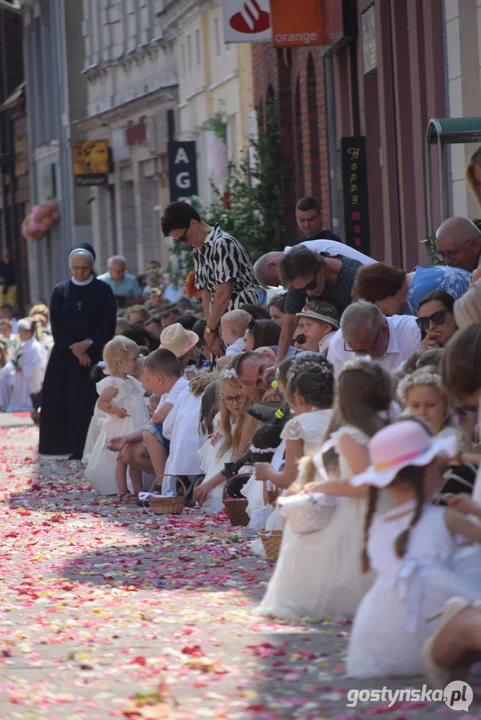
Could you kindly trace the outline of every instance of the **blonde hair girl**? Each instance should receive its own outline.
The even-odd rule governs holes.
[[[440,375],[432,368],[427,367],[418,370],[402,379],[398,387],[398,396],[403,405],[407,407],[412,415],[420,417],[430,425],[433,433],[437,435],[444,430],[451,429],[455,432],[458,438],[460,452],[469,452],[471,448],[471,443],[457,422],[454,413],[454,405],[452,397],[443,383]]]
[[[249,415],[247,411],[253,400],[246,394],[246,390],[238,378],[235,369],[225,369],[220,374],[218,382],[218,399],[220,410],[214,420],[214,431],[211,437],[202,448],[201,455],[202,468],[205,474],[205,479],[195,490],[194,497],[207,513],[216,514],[223,509],[222,495],[226,479],[222,472],[226,462],[236,462],[248,449],[252,435],[260,423]]]
[[[103,358],[106,364],[106,378],[96,385],[99,396],[96,412],[105,413],[106,417],[87,465],[85,476],[95,490],[101,495],[114,494],[117,490],[119,502],[130,500],[130,493],[127,489],[127,466],[119,454],[106,449],[108,444],[114,437],[126,435],[145,426],[148,422],[149,417],[142,385],[133,377],[138,367],[139,349],[135,342],[123,336],[116,336],[104,348]],[[135,495],[142,489],[141,471],[130,469],[130,475]]]

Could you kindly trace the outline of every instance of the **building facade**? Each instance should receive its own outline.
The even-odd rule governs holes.
[[[28,242],[31,298],[48,300],[54,285],[68,277],[68,255],[71,245],[80,242],[91,241],[89,199],[88,189],[74,187],[71,141],[78,139],[75,122],[86,116],[87,101],[86,84],[82,73],[84,56],[81,33],[82,21],[82,9],[80,3],[61,0],[22,0],[24,15],[24,54],[26,66],[26,98],[27,106],[31,199],[36,204],[56,198],[59,206],[60,220],[42,241]]]
[[[174,38],[176,59],[179,70],[179,94],[177,139],[196,141],[199,196],[204,205],[213,201],[212,183],[223,193],[227,177],[229,163],[240,164],[247,149],[253,108],[252,65],[251,47],[247,44],[224,44],[224,37],[222,3],[217,0],[181,0],[172,2],[164,2],[164,9],[158,14],[166,32]]]
[[[481,0],[444,0],[448,97],[447,117],[457,118],[462,117],[481,117]],[[453,215],[477,218],[481,216],[481,210],[466,184],[465,170],[472,153],[479,145],[479,144],[456,144],[449,147],[450,167],[450,210]]]
[[[307,194],[315,195],[321,204],[325,224],[350,242],[349,236],[365,252],[380,260],[408,268],[427,259],[422,243],[427,231],[424,143],[426,128],[431,117],[446,117],[443,0],[325,0],[326,19],[335,18],[335,26],[328,27],[333,43],[317,48],[274,49],[270,46],[253,46],[255,97],[264,97],[271,88],[279,94],[283,143],[282,185],[286,211],[287,239],[295,233],[294,203],[297,198]],[[352,184],[347,183],[344,150],[349,141],[365,149],[365,172],[361,184],[358,163],[353,163]],[[436,161],[433,150],[434,185],[433,194],[435,223],[440,219],[439,195]],[[352,204],[358,193],[364,192],[366,208],[364,216]],[[353,227],[348,227],[350,216],[356,219]],[[369,227],[364,223],[367,214]]]
[[[21,224],[27,212],[29,200],[29,176],[25,105],[23,53],[22,45],[23,25],[21,11],[16,3],[5,2],[0,5],[0,251],[7,251],[15,266],[17,290],[17,304],[19,309],[24,307],[29,301],[29,288],[27,244],[21,233]]]
[[[129,272],[142,273],[150,259],[168,263],[168,248],[160,229],[160,215],[169,199],[167,143],[174,124],[177,105],[177,73],[173,40],[164,29],[157,15],[164,3],[159,0],[83,0],[82,29],[85,53],[82,73],[87,85],[87,110],[85,119],[76,126],[83,139],[107,140],[111,149],[112,168],[105,186],[89,188],[89,202],[91,211],[93,243],[98,256],[98,267],[104,269],[109,255],[118,254],[126,256]]]

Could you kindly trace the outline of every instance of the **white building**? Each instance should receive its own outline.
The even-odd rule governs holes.
[[[159,17],[166,31],[175,38],[175,53],[179,70],[179,140],[195,140],[197,148],[199,195],[204,204],[212,201],[211,181],[222,191],[225,184],[228,162],[239,163],[248,144],[249,126],[249,116],[253,109],[253,88],[251,50],[250,44],[224,44],[222,4],[219,0],[166,0]]]
[[[446,29],[447,104],[449,109],[447,116],[455,118],[459,117],[481,117],[481,0],[444,0],[445,25]],[[459,144],[450,146],[451,168],[451,211],[453,215],[477,218],[481,216],[481,211],[467,186],[465,174],[466,166],[477,144]]]
[[[157,15],[165,4],[164,0],[83,0],[83,33],[85,53],[83,74],[87,82],[87,119],[79,124],[85,139],[108,140],[112,150],[113,169],[107,186],[90,188],[93,242],[98,256],[98,268],[103,269],[109,255],[120,254],[126,256],[129,272],[142,273],[149,261],[155,259],[167,262],[168,252],[160,230],[160,214],[169,200],[167,146],[170,123],[174,128],[177,103],[177,75],[173,41],[163,29]]]

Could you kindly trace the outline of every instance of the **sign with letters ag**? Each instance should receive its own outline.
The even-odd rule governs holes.
[[[195,141],[170,141],[168,145],[170,189],[170,200],[172,202],[191,197],[198,194],[197,168],[196,145]]]

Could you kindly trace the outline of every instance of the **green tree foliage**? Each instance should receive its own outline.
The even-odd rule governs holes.
[[[253,261],[265,253],[281,247],[283,231],[283,208],[280,185],[281,147],[278,100],[275,96],[268,99],[265,109],[265,127],[262,121],[264,117],[264,109],[261,104],[256,108],[260,124],[257,141],[251,140],[248,154],[243,159],[239,166],[230,166],[227,189],[230,196],[230,208],[225,208],[223,192],[219,188],[213,187],[215,201],[204,213],[205,220],[211,224],[216,222],[241,242]]]

